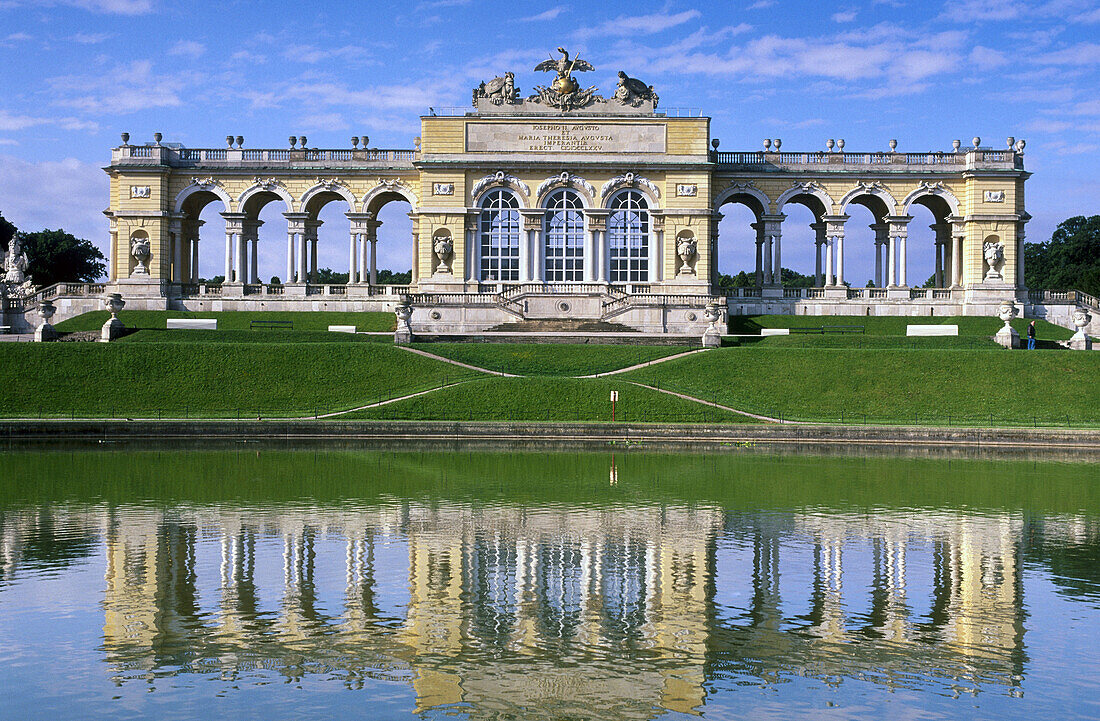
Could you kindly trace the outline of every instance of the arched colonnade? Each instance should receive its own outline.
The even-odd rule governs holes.
[[[220,213],[225,221],[224,264],[225,283],[260,284],[258,261],[259,228],[264,224],[258,216],[270,203],[283,203],[283,215],[287,222],[286,269],[285,283],[317,282],[318,230],[322,224],[319,214],[329,203],[344,203],[349,224],[348,264],[349,283],[377,283],[377,247],[380,210],[391,202],[409,203],[414,221],[414,255],[415,251],[415,212],[419,199],[402,181],[383,181],[359,199],[344,184],[323,180],[295,198],[279,180],[258,181],[234,199],[219,181],[194,181],[176,195],[169,230],[171,253],[171,281],[175,283],[198,283],[201,213],[211,203],[220,203],[223,209]],[[414,283],[417,265],[413,261]]]
[[[781,286],[783,221],[787,218],[782,209],[789,204],[803,205],[814,215],[814,222],[810,226],[815,235],[815,286],[827,288],[845,286],[845,231],[850,205],[862,206],[872,213],[874,221],[870,226],[875,235],[875,286],[879,288],[909,288],[907,268],[909,224],[913,219],[909,212],[913,205],[923,206],[932,213],[935,222],[930,226],[935,234],[935,288],[961,288],[963,283],[963,248],[965,229],[958,199],[940,183],[925,183],[899,200],[881,183],[860,183],[839,198],[834,198],[817,181],[794,182],[773,199],[751,181],[732,182],[716,194],[714,205],[716,212],[728,204],[739,204],[748,208],[755,218],[756,258],[755,282],[758,287]]]

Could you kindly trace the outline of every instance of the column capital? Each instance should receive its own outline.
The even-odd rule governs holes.
[[[232,233],[234,232],[239,233],[243,231],[244,224],[248,219],[246,213],[236,213],[224,212],[219,214],[225,221],[226,233]]]
[[[523,220],[524,231],[541,230],[546,214],[546,210],[542,208],[520,208],[519,213]]]
[[[845,224],[849,217],[846,213],[841,215],[826,215],[822,216],[822,221],[826,223],[826,235],[829,237],[843,237]]]
[[[886,215],[883,220],[893,226],[898,226],[896,225],[904,226],[914,219],[912,215]]]

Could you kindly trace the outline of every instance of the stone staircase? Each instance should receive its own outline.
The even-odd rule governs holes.
[[[639,332],[635,329],[622,324],[595,320],[579,319],[529,319],[522,321],[503,323],[488,329],[489,332],[528,333],[585,332],[622,333]]]

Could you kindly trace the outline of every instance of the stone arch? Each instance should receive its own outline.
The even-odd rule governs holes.
[[[754,186],[747,183],[737,183],[729,186],[722,190],[716,195],[713,207],[715,212],[719,212],[722,206],[728,203],[739,203],[745,205],[756,215],[758,220],[770,210],[772,201],[764,192]]]
[[[609,208],[612,201],[622,190],[631,189],[638,191],[645,197],[650,211],[660,208],[660,192],[658,187],[647,178],[631,172],[613,178],[605,183],[601,189],[601,197],[604,201],[604,207]]]
[[[825,214],[830,214],[835,206],[835,202],[825,189],[819,183],[812,181],[803,183],[796,181],[775,200],[776,213],[781,213],[784,205],[800,196],[809,196],[816,198]],[[808,203],[802,202],[817,214],[819,210]]]
[[[353,193],[341,183],[333,181],[319,182],[304,192],[299,201],[300,210],[315,215],[327,202],[332,202],[334,198],[325,198],[325,196],[338,196],[348,204],[347,212],[355,213],[357,209],[357,201]]]
[[[512,192],[519,200],[521,207],[530,208],[530,188],[520,179],[503,171],[498,171],[497,173],[483,177],[474,184],[471,190],[471,197],[475,206],[480,206],[487,192],[496,188],[505,188]]]
[[[586,208],[597,207],[596,189],[585,179],[567,172],[563,172],[559,175],[549,177],[540,184],[536,192],[536,200],[533,207],[543,208],[554,191],[562,189],[570,189],[576,191],[582,202]]]
[[[277,196],[286,206],[285,212],[295,212],[296,208],[293,197],[281,183],[265,183],[257,182],[241,193],[236,202],[241,212],[247,212],[246,208],[253,199],[265,194]],[[271,200],[261,203],[261,208]],[[260,208],[256,208],[258,213]]]
[[[376,213],[386,204],[399,198],[409,203],[413,212],[417,212],[418,198],[404,183],[399,181],[387,182],[383,181],[367,192],[360,203],[364,212],[372,212]]]
[[[868,183],[864,182],[846,193],[840,202],[839,214],[846,214],[848,205],[854,202],[868,208],[879,219],[896,213],[897,201],[892,195],[880,182]],[[874,199],[869,202],[863,198]]]
[[[903,208],[903,214],[908,214],[911,205],[925,198],[938,198],[949,210],[949,214],[953,216],[961,216],[959,203],[957,197],[940,182],[934,184],[926,181],[921,183],[920,187],[910,192],[905,198],[902,204]],[[931,210],[936,211],[927,203],[922,203]]]
[[[208,183],[201,183],[194,181],[182,190],[176,196],[173,207],[173,213],[180,214],[184,212],[184,205],[189,198],[200,193],[209,193],[214,195],[224,204],[224,212],[233,212],[235,209],[232,199],[222,186],[218,182]]]

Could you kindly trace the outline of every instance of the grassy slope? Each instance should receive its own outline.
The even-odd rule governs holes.
[[[812,316],[776,315],[737,316],[732,314],[729,319],[729,332],[735,334],[758,334],[761,328],[818,328],[825,326],[863,325],[866,335],[879,336],[906,336],[906,325],[913,324],[931,325],[958,324],[960,336],[973,336],[990,337],[1003,326],[1003,322],[993,317],[958,316],[950,317],[906,316]],[[1035,320],[1039,339],[1068,339],[1073,332],[1043,320]],[[1017,318],[1011,324],[1022,336],[1026,335],[1026,328],[1030,319]]]
[[[559,344],[493,344],[471,343],[433,343],[414,346],[429,352],[490,370],[521,375],[574,376],[608,372],[683,352],[690,349],[681,347],[614,345],[602,346]]]
[[[287,344],[310,343],[347,343],[368,342],[392,344],[393,338],[388,334],[383,336],[332,332],[325,330],[295,330],[291,331],[275,330],[254,331],[244,330],[201,330],[183,329],[179,330],[151,329],[141,329],[120,338],[117,342],[128,343],[166,343],[177,344],[210,343]]]
[[[1026,423],[1033,415],[1044,418],[1100,423],[1100,353],[957,350],[897,350],[811,349],[753,347],[720,349],[624,374],[624,376],[752,411],[782,411],[784,416],[821,420],[840,420],[842,410],[848,418],[865,413],[868,421],[914,422],[914,412],[922,422],[959,421],[960,416],[1011,419]]]
[[[0,343],[0,385],[20,390],[0,396],[0,415],[75,414],[88,416],[166,411],[234,416],[236,409],[292,414],[351,407],[428,388],[477,374],[448,364],[420,357],[381,343],[223,344],[65,343],[52,344]]]
[[[166,318],[217,318],[219,330],[249,330],[249,321],[254,320],[293,320],[294,331],[306,330],[327,331],[328,325],[355,325],[358,331],[392,331],[396,325],[393,313],[377,312],[290,311],[261,311],[257,312],[241,311],[202,312],[123,310],[118,317],[129,328],[166,329]],[[61,321],[54,327],[63,332],[98,330],[111,315],[106,311],[94,311]],[[253,332],[280,332],[269,330],[257,330]]]
[[[343,418],[366,418],[436,420],[496,420],[609,421],[611,417],[610,390],[619,390],[616,420],[636,422],[756,422],[747,417],[715,409],[613,379],[522,378],[485,377],[474,382],[464,383],[435,393],[348,415]]]

